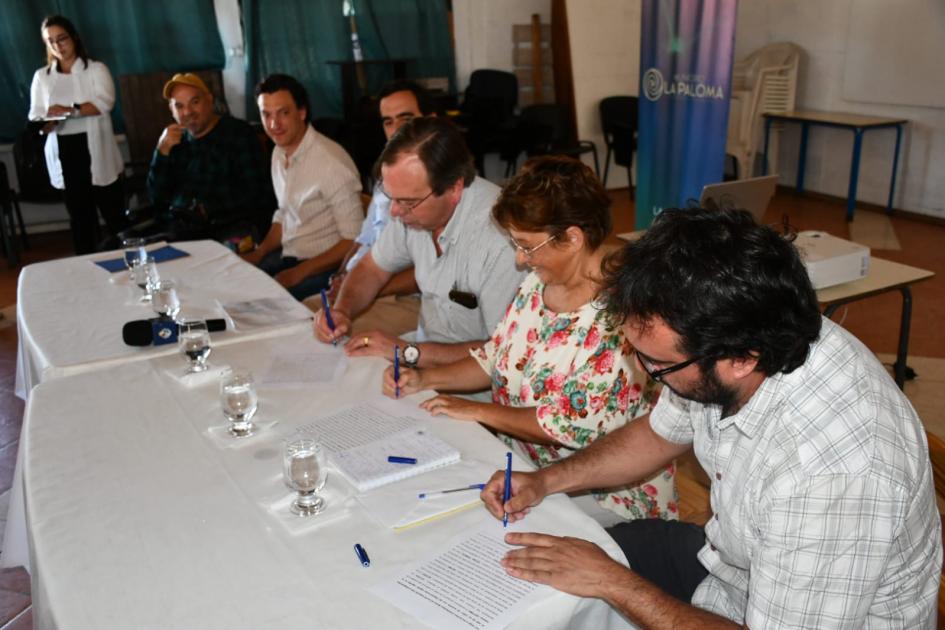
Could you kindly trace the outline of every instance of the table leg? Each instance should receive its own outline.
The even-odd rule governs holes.
[[[804,189],[804,184],[806,164],[806,158],[809,130],[810,126],[808,122],[804,121],[801,128],[801,134],[796,183],[796,189],[798,193],[802,193]]]
[[[863,128],[854,128],[854,142],[849,184],[847,206],[847,213],[846,218],[848,222],[853,220],[856,201],[856,194],[858,182],[858,175],[861,151],[863,132]]]
[[[896,142],[895,146],[891,180],[888,200],[886,212],[891,215],[897,174],[897,170],[902,134],[902,125],[898,124],[896,127]]]
[[[908,286],[899,288],[902,295],[902,304],[899,340],[896,359],[894,366],[894,379],[898,386],[903,390],[906,377],[907,367],[906,363],[907,359],[911,320],[912,300],[911,291]]]
[[[770,130],[772,122],[771,118],[766,118],[765,121],[764,149],[763,153],[762,176],[767,175],[768,171],[768,160],[769,140]]]

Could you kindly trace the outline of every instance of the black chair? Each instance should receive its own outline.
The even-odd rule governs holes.
[[[630,96],[613,96],[602,99],[599,104],[601,123],[607,149],[603,182],[606,187],[611,155],[613,155],[615,164],[626,167],[628,171],[628,184],[632,200],[634,196],[631,169],[634,154],[636,150],[636,135],[638,123],[638,98]]]
[[[21,211],[16,193],[10,185],[6,165],[0,161],[0,243],[11,267],[16,267],[19,263],[19,249],[17,241],[17,230],[22,241],[23,249],[28,249],[29,244]]]
[[[515,74],[496,70],[482,69],[472,72],[460,110],[461,114],[456,122],[467,130],[466,137],[468,146],[474,157],[477,170],[484,176],[484,157],[487,153],[498,152],[505,157],[512,150],[517,123],[515,113],[518,101],[518,82]]]
[[[593,155],[595,174],[600,177],[598,154],[595,143],[584,140],[574,140],[569,128],[568,114],[564,107],[554,104],[537,104],[523,108],[520,115],[519,137],[522,147],[528,156],[555,154],[565,155],[579,159],[582,154],[589,153]]]

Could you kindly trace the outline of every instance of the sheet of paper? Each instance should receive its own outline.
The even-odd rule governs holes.
[[[298,429],[311,434],[321,443],[332,452],[339,452],[368,444],[394,435],[415,426],[415,419],[393,416],[371,405],[359,405],[341,411],[333,415],[316,419]]]
[[[251,329],[289,323],[305,319],[309,315],[304,315],[302,311],[309,312],[290,296],[285,298],[267,298],[236,302],[229,302],[221,304],[221,306],[237,330],[244,329]]]
[[[296,384],[331,383],[338,380],[344,372],[348,363],[346,357],[340,352],[336,357],[324,354],[277,352],[271,357],[259,377],[260,384],[285,386]]]
[[[459,535],[442,548],[413,564],[400,573],[371,587],[371,591],[430,627],[440,629],[456,629],[497,630],[506,626],[520,616],[530,607],[555,593],[552,589],[508,576],[498,561],[514,547],[505,543],[502,536],[510,529],[503,528],[500,522],[490,516],[485,516],[480,526]]]

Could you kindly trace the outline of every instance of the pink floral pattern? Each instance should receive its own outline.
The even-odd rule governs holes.
[[[534,444],[500,435],[509,445],[518,449],[541,468],[566,457],[633,418],[648,413],[657,400],[657,386],[633,366],[630,346],[619,327],[612,326],[599,306],[590,303],[573,312],[557,313],[547,308],[542,300],[544,285],[535,274],[530,274],[522,284],[491,339],[481,348],[470,353],[492,378],[492,399],[497,404],[518,407],[534,407],[539,425],[549,436],[560,443],[561,447]],[[674,478],[675,468],[670,466],[639,486],[595,492],[598,503],[628,519],[643,518],[677,519],[678,511]]]

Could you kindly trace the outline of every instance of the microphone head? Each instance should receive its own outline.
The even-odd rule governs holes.
[[[150,346],[153,342],[153,335],[151,322],[147,320],[137,320],[124,323],[122,330],[122,337],[125,344],[132,346]]]

